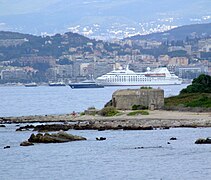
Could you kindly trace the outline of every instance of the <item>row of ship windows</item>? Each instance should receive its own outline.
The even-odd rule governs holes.
[[[128,82],[135,81],[151,81],[152,79],[153,78],[146,78],[132,77],[113,77],[111,78],[107,78],[107,81],[110,82],[121,82],[130,81]],[[163,80],[166,78],[162,78],[156,79],[154,77],[153,80],[158,81]]]

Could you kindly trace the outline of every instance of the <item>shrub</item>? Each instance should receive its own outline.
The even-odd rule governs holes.
[[[105,104],[104,107],[112,106],[113,104],[112,100],[111,100]]]
[[[115,107],[110,106],[106,106],[108,107],[105,107],[99,111],[99,115],[104,116],[108,116],[106,117],[113,116],[114,116],[118,114],[120,112],[118,111],[117,111]]]
[[[177,96],[166,98],[165,99],[165,108],[172,108],[183,109],[186,107],[191,107],[206,108],[211,108],[211,94],[209,93],[189,93],[185,94],[181,94]]]
[[[80,116],[84,116],[85,114],[85,112],[82,112],[81,111]]]
[[[149,115],[149,112],[148,111],[140,110],[136,110],[138,111],[133,111],[127,114],[129,116],[143,115]]]
[[[141,105],[133,105],[132,108],[132,110],[144,110],[148,109],[148,107]]]
[[[95,110],[96,109],[93,105],[92,107],[88,107],[88,110]]]
[[[202,74],[197,78],[196,78],[193,80],[191,85],[190,85],[186,88],[181,90],[180,94],[191,93],[211,93],[211,76],[203,74]]]
[[[152,87],[143,86],[139,89],[152,89]]]

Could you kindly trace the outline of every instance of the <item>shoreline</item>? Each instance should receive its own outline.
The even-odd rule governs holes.
[[[79,116],[81,115],[73,116],[69,114],[57,115],[43,115],[45,116],[39,115],[32,116],[10,117],[0,117],[0,124],[23,123],[50,123],[59,122],[64,123],[73,122],[95,124],[96,127],[104,127],[108,126],[112,127],[123,126],[130,127],[128,126],[139,127],[148,127],[150,126],[154,128],[159,128],[166,127],[164,128],[177,127],[211,127],[211,112],[186,112],[174,111],[157,110],[153,111],[149,111],[149,115],[126,116],[129,111],[122,111],[122,115],[110,117],[105,117],[97,115],[94,116],[88,115]]]

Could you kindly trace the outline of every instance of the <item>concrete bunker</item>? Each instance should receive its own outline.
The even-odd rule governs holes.
[[[128,89],[124,90],[118,90],[113,93],[112,98],[112,106],[113,106],[120,110],[132,110],[132,107],[135,105],[139,105],[145,107],[152,110],[157,109],[162,109],[164,105],[164,90],[160,89]]]

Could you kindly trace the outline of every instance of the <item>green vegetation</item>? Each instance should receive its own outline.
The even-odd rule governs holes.
[[[168,52],[167,55],[169,55],[171,57],[187,57],[187,52],[183,50],[180,50],[176,51]]]
[[[88,110],[95,110],[97,109],[93,106],[89,107],[88,106]]]
[[[139,88],[142,89],[152,89],[152,87],[142,86],[144,87]]]
[[[193,80],[191,85],[190,85],[186,88],[181,91],[180,94],[191,93],[211,93],[211,76],[203,74],[202,74],[197,78],[196,78]]]
[[[124,115],[124,112],[119,112],[114,116],[120,116]]]
[[[211,76],[203,74],[196,78],[194,79],[191,85],[190,85],[186,88],[182,90],[181,91],[179,95],[177,96],[166,98],[165,99],[165,108],[170,109],[174,108],[174,109],[178,108],[181,109],[189,107],[192,108],[202,108],[206,109],[207,108],[211,108]]]
[[[81,111],[80,116],[84,116],[85,114],[85,112],[82,112]]]
[[[181,94],[177,96],[166,98],[165,99],[165,107],[167,108],[174,107],[176,106],[181,108],[182,107],[196,107],[211,108],[211,94],[205,93],[187,93],[185,94]]]
[[[132,108],[132,110],[143,110],[148,109],[148,107],[141,105],[133,105]]]
[[[89,112],[87,115],[95,116],[97,113],[96,111],[91,111],[93,112]],[[86,114],[86,113],[85,112],[85,114]]]
[[[109,106],[107,107],[105,107],[99,111],[99,115],[108,117],[117,115],[119,112],[120,111],[117,111],[115,107]]]
[[[129,116],[143,115],[149,115],[149,112],[148,111],[140,110],[136,110],[138,111],[133,111],[127,114]]]

